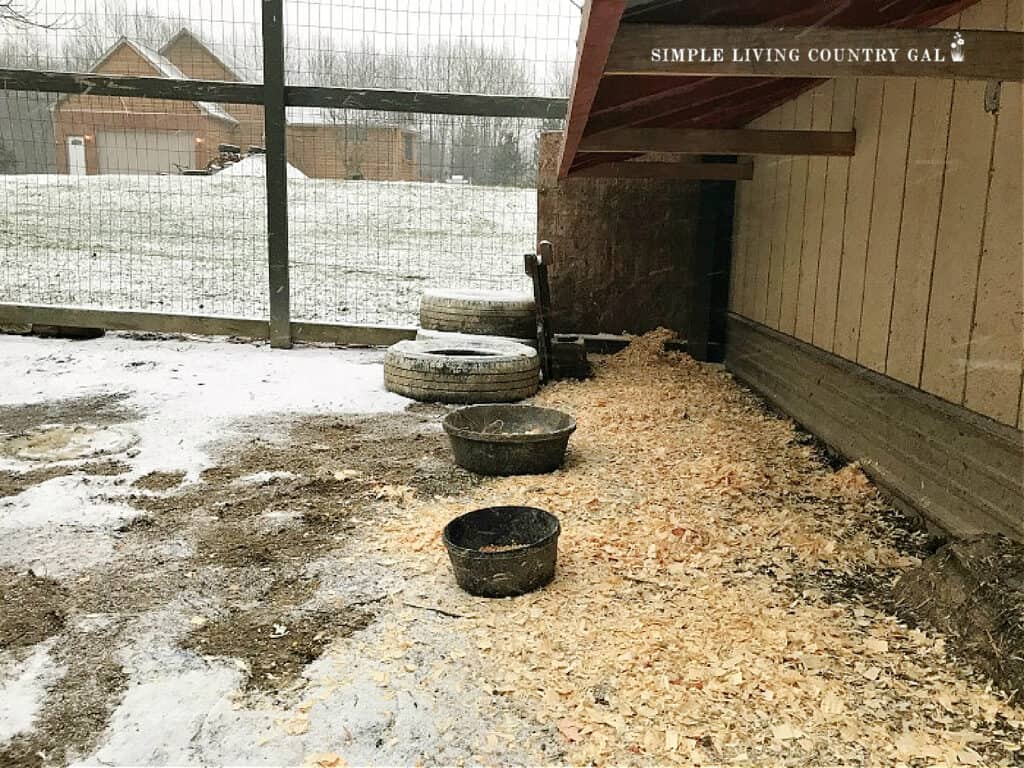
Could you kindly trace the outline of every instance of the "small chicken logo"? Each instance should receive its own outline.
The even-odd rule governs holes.
[[[952,62],[962,62],[964,59],[964,47],[965,41],[963,36],[960,31],[955,31],[951,44],[950,45]]]

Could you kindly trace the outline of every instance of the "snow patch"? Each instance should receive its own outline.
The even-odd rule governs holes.
[[[257,154],[248,156],[240,161],[226,167],[217,173],[216,177],[240,177],[263,178],[267,177],[266,156],[262,154]],[[300,170],[288,162],[286,172],[288,179],[304,179],[309,178]]]
[[[19,494],[0,500],[0,532],[20,529],[70,525],[95,528],[109,526],[138,515],[138,511],[123,505],[94,499],[93,485],[81,476],[69,475],[51,479],[30,487]]]
[[[204,730],[205,721],[218,709],[231,712],[233,708],[231,697],[237,688],[240,671],[222,667],[215,670],[198,669],[173,671],[158,678],[129,687],[122,701],[111,717],[103,747],[92,758],[72,765],[181,765],[197,763],[192,741]]]
[[[297,479],[300,475],[287,471],[273,471],[265,470],[240,477],[234,480],[231,484],[240,486],[249,485],[265,485],[273,482],[277,480],[290,480]]]
[[[0,744],[4,744],[20,733],[27,731],[32,727],[47,691],[64,673],[64,669],[56,664],[49,654],[53,640],[37,645],[28,657],[0,674]]]
[[[139,439],[130,456],[131,478],[156,470],[184,470],[191,482],[210,464],[208,450],[213,443],[231,437],[234,422],[262,415],[314,413],[368,413],[401,411],[410,401],[383,389],[382,351],[308,347],[282,351],[264,345],[204,339],[142,341],[125,336],[112,334],[84,343],[66,340],[8,336],[0,338],[0,369],[19,373],[8,378],[0,394],[0,403],[27,404],[91,395],[127,393],[125,405],[144,415],[130,426]],[[261,426],[261,437],[271,436],[273,423]]]
[[[30,567],[45,575],[56,578],[72,575],[90,567],[110,561],[115,555],[111,533],[119,524],[141,514],[131,507],[95,498],[100,483],[94,484],[81,475],[69,475],[51,479],[29,488],[17,495],[0,500],[0,535],[4,540],[4,546],[0,548],[0,564],[18,567]]]

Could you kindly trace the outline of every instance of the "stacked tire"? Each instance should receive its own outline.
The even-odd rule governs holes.
[[[426,330],[523,339],[536,339],[536,313],[533,298],[528,294],[515,292],[436,289],[426,291],[421,298],[420,311],[420,327]]]
[[[514,402],[535,394],[539,385],[539,361],[536,350],[521,344],[496,340],[482,340],[467,344],[455,344],[444,341],[415,340],[398,342],[385,353],[384,370],[385,385],[388,390],[420,401],[464,404]]]

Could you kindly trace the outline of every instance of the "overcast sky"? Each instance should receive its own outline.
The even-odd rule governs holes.
[[[284,0],[287,37],[303,48],[322,35],[329,35],[341,49],[369,40],[378,51],[393,56],[413,56],[425,46],[438,41],[468,38],[513,54],[517,59],[538,63],[538,78],[546,81],[548,72],[571,65],[574,58],[582,0],[316,0]],[[20,0],[22,8],[44,22],[57,22],[62,29],[46,33],[48,48],[58,49],[62,37],[74,34],[84,16],[97,14],[105,1],[123,5],[130,14],[157,8],[159,16],[188,18],[190,27],[201,36],[231,50],[243,48],[251,38],[253,25],[260,21],[261,7],[259,0],[95,0]]]

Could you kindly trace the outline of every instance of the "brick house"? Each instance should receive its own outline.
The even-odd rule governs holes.
[[[78,174],[127,173],[131,174],[168,173],[205,166],[216,155],[219,143],[231,143],[243,148],[264,143],[262,106],[87,95],[70,95],[59,99],[52,109],[57,172]],[[310,177],[331,178],[359,177],[378,180],[419,180],[416,133],[398,125],[352,125],[339,121],[330,110],[290,108],[287,135],[290,162]],[[123,36],[93,65],[92,72],[181,79],[240,80],[233,69],[187,29],[183,29],[158,51]]]

